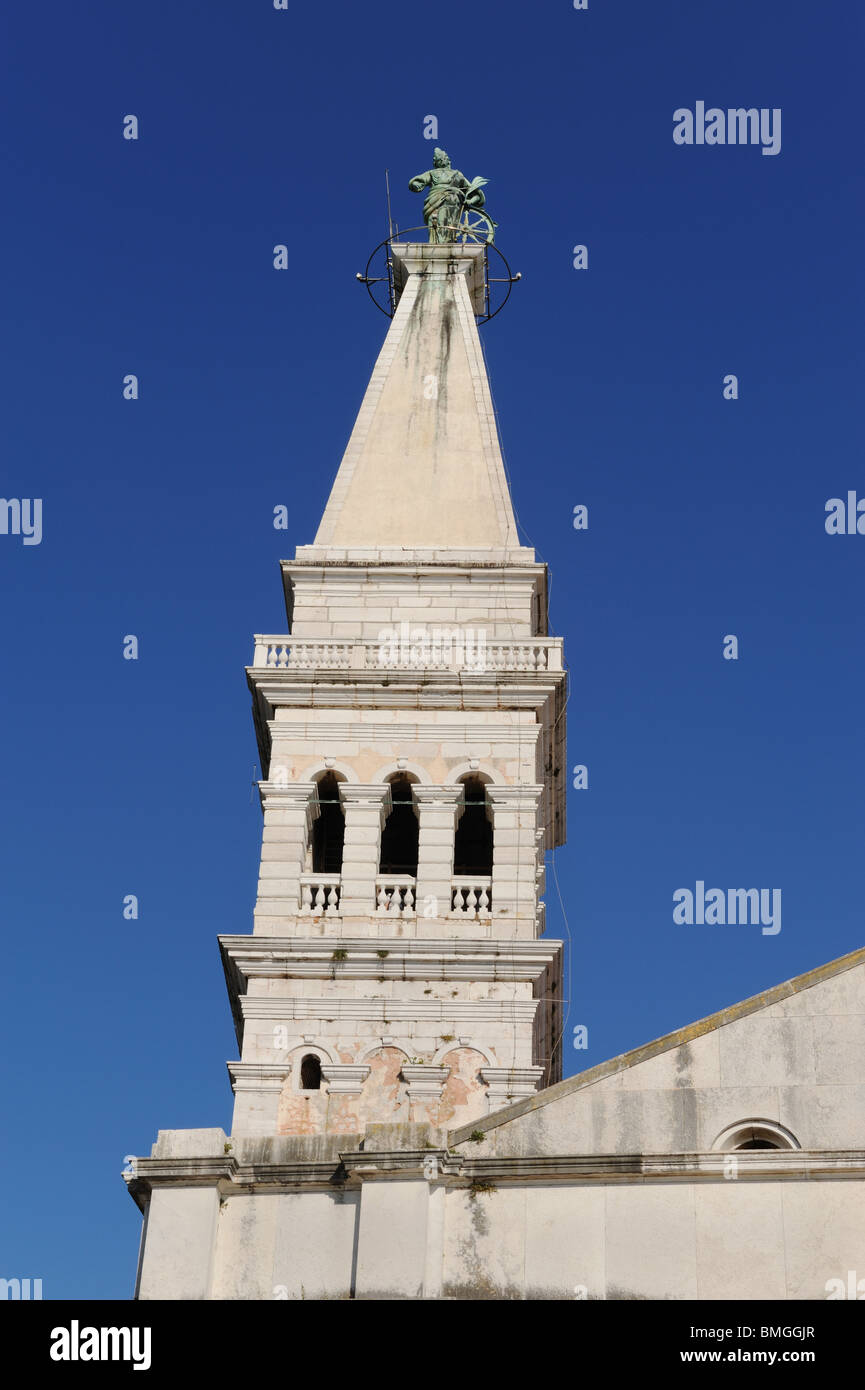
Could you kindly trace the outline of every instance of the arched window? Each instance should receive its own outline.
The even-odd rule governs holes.
[[[729,1126],[719,1134],[713,1145],[713,1149],[727,1152],[750,1150],[787,1150],[800,1148],[799,1141],[793,1133],[778,1122],[760,1118],[739,1121]]]
[[[412,798],[411,781],[405,774],[398,774],[390,780],[392,809],[386,820],[382,833],[380,863],[380,874],[417,875],[419,829]]]
[[[339,798],[339,783],[333,772],[327,772],[317,783],[319,814],[313,823],[312,842],[312,872],[317,873],[341,873],[342,866],[345,826],[344,814]]]
[[[314,1054],[307,1054],[302,1058],[300,1077],[300,1090],[321,1090],[321,1060]]]
[[[458,876],[491,876],[493,856],[493,830],[489,819],[485,785],[479,777],[463,778],[464,798],[463,809],[457,824],[454,849],[454,874]]]

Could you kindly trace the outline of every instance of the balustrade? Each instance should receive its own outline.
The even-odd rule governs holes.
[[[338,912],[340,900],[340,874],[326,872],[302,874],[300,880],[301,912],[305,914],[332,915]]]
[[[457,915],[473,917],[487,917],[491,915],[491,877],[473,876],[471,877],[455,877],[452,881],[452,891],[451,912]]]

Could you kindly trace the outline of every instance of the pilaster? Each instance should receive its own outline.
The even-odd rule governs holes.
[[[422,918],[425,906],[431,899],[434,907],[431,917],[441,917],[450,914],[454,856],[454,837],[461,792],[460,787],[414,785],[413,794],[419,817],[419,852],[416,895],[418,916]]]
[[[487,787],[487,796],[492,808],[494,840],[492,886],[493,918],[510,917],[529,925],[534,935],[537,915],[537,885],[539,807],[545,789],[541,785],[505,786],[496,785]]]
[[[539,1066],[512,1068],[486,1066],[480,1070],[481,1079],[488,1085],[487,1098],[490,1112],[494,1112],[536,1093],[538,1085],[543,1078],[544,1068]]]
[[[442,1065],[404,1063],[401,1070],[403,1078],[408,1085],[408,1097],[410,1105],[410,1118],[412,1122],[423,1122],[436,1123],[439,1105],[444,1087],[450,1073],[450,1067]]]
[[[232,1133],[248,1135],[271,1135],[276,1134],[279,1099],[292,1065],[290,1061],[274,1064],[255,1062],[234,1061],[228,1064],[235,1100]]]
[[[382,829],[392,806],[390,786],[386,784],[365,785],[340,783],[340,791],[345,813],[345,832],[342,871],[341,910],[343,919],[353,916],[369,916],[376,911],[376,880],[378,869]]]
[[[283,783],[271,780],[259,784],[264,818],[260,872],[255,916],[282,916],[296,913],[300,905],[300,881],[313,822],[319,813],[315,797],[315,783]]]

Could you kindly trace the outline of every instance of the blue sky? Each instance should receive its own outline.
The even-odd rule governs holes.
[[[444,9],[337,3],[275,11],[269,1],[72,6],[52,0],[8,14],[1,102],[6,155],[3,496],[44,500],[41,545],[0,534],[3,777],[0,870],[6,970],[0,1276],[43,1278],[45,1298],[131,1296],[140,1220],[119,1176],[124,1153],[148,1153],[158,1128],[230,1125],[232,1099],[224,1062],[237,1055],[215,937],[251,930],[261,815],[250,794],[257,755],[244,676],[255,632],[285,631],[277,560],[312,540],[386,326],[353,278],[384,233],[384,168],[402,226],[421,220],[406,181],[431,162],[423,117],[437,115],[440,142],[469,178],[482,173],[500,247],[523,277],[504,313],[482,330],[523,535],[552,569],[551,619],[570,661],[569,763],[589,766],[589,790],[569,792],[569,837],[556,862],[572,943],[568,1075],[863,945],[863,536],[827,536],[824,503],[853,489],[862,497],[861,14],[850,4],[733,0],[721,7],[628,0]],[[783,930],[674,925],[671,894],[700,880],[709,886],[782,888]],[[672,112],[696,104],[782,109],[782,150],[675,145]],[[548,931],[566,930],[550,875]],[[272,269],[274,244],[287,244],[294,271]],[[123,402],[122,378],[139,374],[140,400]],[[139,115],[139,141],[121,139],[125,114]],[[121,659],[126,633],[139,635],[140,660]],[[140,897],[139,921],[123,921],[122,898]],[[277,504],[289,506],[289,533],[271,527]],[[588,1026],[588,1051],[570,1047],[571,1028]],[[739,661],[721,658],[727,633],[739,636]],[[572,269],[575,244],[589,246],[589,270]],[[572,529],[575,504],[589,506],[589,530]],[[739,400],[721,396],[726,373],[739,376]]]

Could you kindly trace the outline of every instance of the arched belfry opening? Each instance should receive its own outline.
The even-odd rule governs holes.
[[[319,813],[313,824],[311,866],[313,873],[340,874],[342,869],[345,828],[345,818],[339,796],[339,783],[336,775],[329,771],[318,780],[316,793]]]
[[[406,774],[400,773],[389,779],[392,807],[382,831],[380,862],[380,875],[392,874],[417,877],[418,859],[419,827],[412,797],[412,781]]]
[[[300,1090],[320,1090],[322,1078],[320,1058],[314,1054],[307,1054],[302,1058],[300,1076]]]
[[[463,807],[457,823],[454,847],[454,874],[458,876],[473,876],[488,877],[492,875],[493,852],[493,831],[485,784],[480,777],[462,778],[463,796]]]

